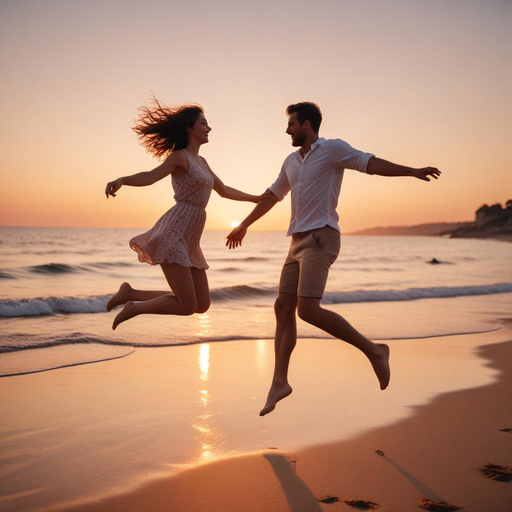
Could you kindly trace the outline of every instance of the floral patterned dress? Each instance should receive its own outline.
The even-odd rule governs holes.
[[[188,172],[179,178],[172,177],[172,183],[176,204],[159,219],[152,229],[131,239],[129,243],[131,248],[138,253],[139,261],[155,265],[163,262],[170,263],[176,263],[184,267],[192,267],[202,269],[209,268],[200,247],[200,240],[206,220],[205,208],[208,202],[214,184],[214,180],[202,159],[183,150],[187,157],[189,168]]]

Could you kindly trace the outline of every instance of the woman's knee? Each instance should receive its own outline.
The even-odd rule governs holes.
[[[205,313],[209,310],[210,306],[210,301],[208,300],[202,300],[204,301],[199,301],[197,305],[196,313]]]
[[[189,316],[197,312],[198,306],[197,300],[193,299],[189,299],[189,300],[179,302],[178,314],[185,316]]]

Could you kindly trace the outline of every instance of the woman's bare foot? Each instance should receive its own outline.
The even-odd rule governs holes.
[[[132,318],[137,315],[136,308],[137,310],[137,306],[133,301],[128,301],[125,306],[122,310],[115,318],[112,327],[114,331],[118,325],[123,322]]]
[[[376,354],[370,357],[369,358],[380,383],[380,389],[382,390],[386,389],[389,384],[390,380],[390,371],[389,362],[390,350],[388,345],[379,343],[375,344],[377,349]]]
[[[108,302],[106,307],[106,311],[110,311],[116,306],[124,304],[130,300],[130,295],[133,290],[129,283],[125,282],[121,284],[121,285],[118,291]]]
[[[288,383],[281,384],[277,384],[273,383],[269,392],[265,406],[260,412],[259,416],[263,416],[271,412],[275,409],[277,402],[283,399],[291,394],[293,390]]]

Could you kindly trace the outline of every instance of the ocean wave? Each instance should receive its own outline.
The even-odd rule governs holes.
[[[112,337],[100,337],[78,332],[57,336],[43,336],[35,334],[12,334],[3,339],[0,348],[0,354],[14,354],[35,349],[42,349],[69,345],[73,354],[73,347],[80,346],[97,346],[101,345],[112,348],[116,347],[128,349],[125,355],[131,353],[137,348],[155,348],[168,347],[237,341],[262,340],[273,340],[273,329],[270,328],[258,333],[249,335],[240,333],[228,334],[221,334],[214,336],[200,337],[178,335],[174,339],[167,337],[156,344],[153,337],[148,341],[125,340]],[[501,325],[493,324],[482,324],[478,326],[474,325],[468,329],[460,328],[449,328],[440,329],[439,332],[417,333],[408,332],[384,336],[374,335],[370,338],[376,340],[421,339],[448,336],[489,332],[501,329]],[[298,333],[297,339],[307,339],[332,340],[331,336],[326,333],[319,332],[317,333]],[[102,360],[92,358],[88,363]],[[82,364],[77,361],[72,364]]]
[[[276,293],[276,288],[270,287],[260,287],[245,285],[238,285],[221,288],[211,290],[211,298],[215,301],[219,301],[240,300],[275,295]]]
[[[430,298],[448,298],[464,296],[486,295],[504,293],[512,293],[512,283],[497,283],[499,284],[446,287],[409,288],[404,290],[360,290],[341,292],[328,292],[324,295],[323,302],[327,304],[369,302],[394,301],[406,301]]]
[[[50,264],[45,264],[28,267],[31,272],[46,274],[53,274],[72,273],[81,271],[83,268],[79,266],[75,265],[71,265],[59,263],[48,263]]]
[[[270,259],[271,258],[257,257],[246,257],[244,258],[209,258],[210,261],[235,262],[250,261],[269,261]]]
[[[497,283],[499,284],[447,287],[410,288],[403,290],[374,290],[335,291],[325,293],[322,303],[329,304],[354,303],[396,301],[407,301],[430,298],[448,298],[464,296],[473,296],[506,293],[512,293],[512,283]],[[43,297],[17,300],[7,299],[0,300],[0,318],[48,315],[63,313],[96,313],[105,312],[106,305],[112,294],[105,295],[58,297]],[[273,287],[238,285],[214,289],[210,292],[213,302],[245,301],[261,298],[274,298],[277,294],[277,289]]]
[[[83,344],[123,345],[133,346],[131,344],[120,342],[106,338],[101,338],[86,333],[74,332],[65,335],[57,336],[43,336],[38,334],[14,333],[4,337],[0,346],[0,353],[5,353],[28,349],[33,349],[58,346],[62,345]]]
[[[45,297],[29,299],[22,299],[16,300],[6,299],[0,300],[0,318],[4,317],[16,317],[31,316],[50,315],[58,313],[96,313],[104,311],[108,300],[110,299],[112,295],[97,295],[82,297]]]
[[[89,263],[85,265],[89,267],[100,268],[124,267],[131,267],[139,265],[137,263],[118,261],[120,262],[103,262]]]

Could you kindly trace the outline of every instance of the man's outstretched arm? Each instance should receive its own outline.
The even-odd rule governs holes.
[[[376,175],[392,177],[399,176],[410,176],[426,181],[430,181],[429,175],[430,176],[437,180],[441,173],[438,169],[433,167],[417,168],[413,168],[396,164],[373,156],[368,162],[367,169],[368,174],[376,174]]]
[[[264,215],[279,201],[276,195],[270,191],[268,189],[262,200],[261,199],[251,213],[243,220],[239,226],[233,229],[227,237],[226,245],[229,249],[233,249],[242,244],[242,241],[246,234],[249,226]]]

